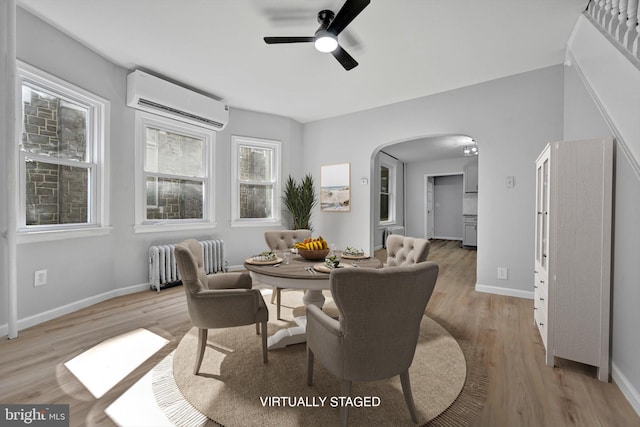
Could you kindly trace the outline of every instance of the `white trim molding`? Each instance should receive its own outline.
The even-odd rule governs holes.
[[[513,297],[528,299],[532,300],[534,299],[534,295],[533,291],[526,291],[509,288],[493,286],[489,285],[484,285],[476,283],[475,287],[475,291],[480,292]]]
[[[612,378],[615,383],[629,402],[638,415],[640,416],[640,391],[634,388],[631,382],[622,372],[616,365],[616,364],[612,362],[612,370],[611,372]]]
[[[77,311],[95,304],[117,297],[144,291],[150,290],[150,283],[141,284],[113,290],[77,301],[40,313],[23,318],[18,320],[18,330],[22,330]],[[8,332],[8,325],[3,323],[0,327],[0,336],[6,336]]]

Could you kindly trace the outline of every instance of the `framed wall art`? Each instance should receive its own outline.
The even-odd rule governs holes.
[[[325,165],[321,166],[321,188],[320,197],[321,211],[336,212],[343,212],[350,211],[350,163],[341,163],[343,164]]]

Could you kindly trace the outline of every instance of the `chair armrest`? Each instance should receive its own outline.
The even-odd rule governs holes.
[[[268,311],[259,289],[220,289],[218,290],[202,290],[196,293],[187,295],[187,304],[192,323],[196,326],[202,328],[219,328],[251,324],[268,318]]]
[[[344,378],[344,335],[340,327],[340,322],[327,315],[318,307],[311,305],[307,307],[307,348],[313,352],[315,359],[321,363],[324,367],[332,373],[340,378]]]
[[[207,275],[207,283],[208,289],[252,289],[252,280],[248,271],[244,272],[232,272],[212,274]]]
[[[339,321],[329,316],[325,313],[318,307],[314,305],[309,305],[307,308],[307,324],[314,322],[328,332],[337,337],[342,337],[343,334],[341,329]]]

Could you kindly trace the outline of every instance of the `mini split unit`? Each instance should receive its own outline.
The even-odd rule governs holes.
[[[229,119],[229,106],[222,103],[212,98],[139,70],[135,70],[127,76],[127,105],[134,108],[186,122],[198,126],[218,131],[224,129]]]

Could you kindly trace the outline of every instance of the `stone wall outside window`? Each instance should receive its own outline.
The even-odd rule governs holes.
[[[43,161],[27,161],[26,166],[26,225],[46,225],[76,223],[86,223],[88,219],[88,186],[89,172],[87,168],[63,166]],[[28,153],[44,154],[48,156],[85,161],[87,156],[86,137],[86,112],[69,106],[61,99],[31,90],[31,99],[24,99],[24,131],[22,137],[22,149]]]

